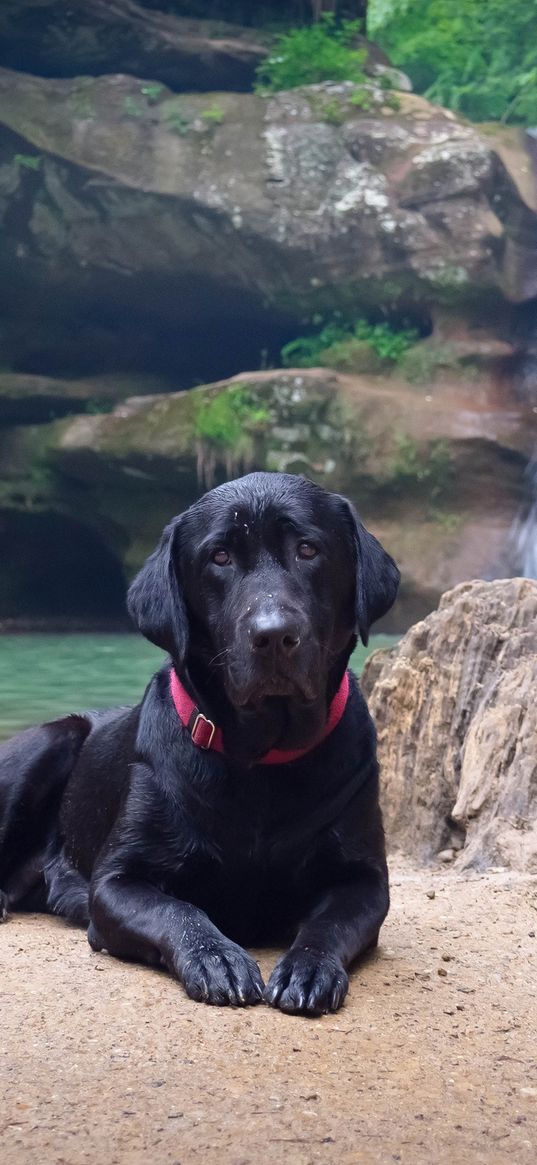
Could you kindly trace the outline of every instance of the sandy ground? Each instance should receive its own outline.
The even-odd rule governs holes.
[[[353,973],[349,1001],[337,1015],[307,1020],[260,1007],[242,1012],[191,1003],[167,975],[91,953],[83,933],[47,917],[15,917],[0,929],[2,1050],[0,1140],[5,1165],[34,1162],[44,1165],[150,1163],[154,1165],[287,1163],[448,1165],[535,1165],[537,1148],[537,880],[499,872],[464,881],[449,873],[423,873],[401,868],[392,873],[393,905],[378,954]],[[275,958],[265,952],[259,958],[265,974]]]

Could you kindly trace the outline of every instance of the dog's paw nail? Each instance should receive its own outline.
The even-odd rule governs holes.
[[[344,969],[337,959],[298,948],[287,953],[279,962],[273,972],[265,992],[265,999],[267,1003],[289,1013],[300,1013],[318,1016],[338,1009],[344,1000],[348,986],[348,979]]]
[[[257,964],[239,946],[230,943],[218,948],[209,948],[195,952],[177,972],[188,995],[197,1001],[203,1001],[214,1005],[240,1007],[254,1005],[260,1002],[263,996],[264,985]]]

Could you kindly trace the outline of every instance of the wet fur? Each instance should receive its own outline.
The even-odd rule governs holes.
[[[226,756],[198,749],[178,720],[169,692],[169,663],[153,677],[139,707],[67,717],[19,734],[0,748],[0,910],[43,909],[87,925],[90,945],[120,957],[168,967],[194,999],[240,1005],[265,1001],[286,1011],[316,1014],[339,1008],[347,992],[347,966],[376,943],[389,902],[373,725],[355,679],[344,715],[335,731],[302,758],[285,766],[256,763],[268,749],[306,746],[323,724],[359,633],[366,642],[370,624],[392,606],[399,580],[396,565],[360,522],[347,501],[299,478],[281,474],[254,474],[213,490],[166,528],[160,543],[131,587],[128,607],[141,632],[168,652],[179,675],[203,711],[222,727]],[[292,943],[264,986],[257,965],[243,947],[274,942]],[[283,650],[279,630],[268,651],[251,648],[259,629],[276,622],[294,647]],[[296,552],[297,540],[310,538],[319,549],[314,562],[303,563]],[[215,568],[212,555],[225,542],[231,549],[231,567]]]

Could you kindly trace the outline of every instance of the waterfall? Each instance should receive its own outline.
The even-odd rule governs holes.
[[[511,534],[512,553],[517,573],[524,577],[537,579],[537,452],[529,463],[525,474],[527,485],[528,500],[515,521]]]

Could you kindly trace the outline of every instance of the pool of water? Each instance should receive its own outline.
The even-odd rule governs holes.
[[[133,704],[139,700],[150,677],[165,659],[164,653],[135,634],[39,634],[8,634],[0,636],[0,738],[4,738],[27,726],[72,712],[121,704]],[[367,655],[378,647],[391,646],[397,639],[389,636],[373,636],[367,649],[360,647],[354,654],[352,664],[356,673],[360,672]]]

